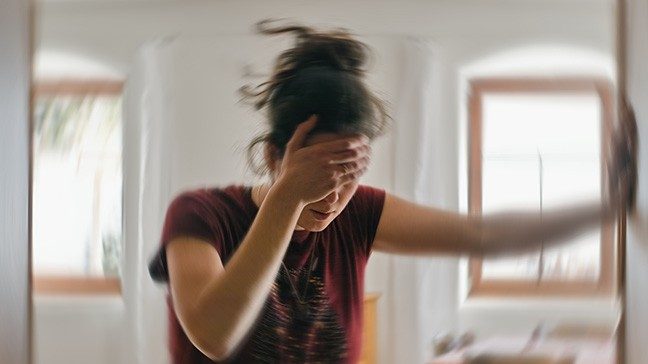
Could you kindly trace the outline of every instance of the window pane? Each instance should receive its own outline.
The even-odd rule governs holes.
[[[114,96],[54,96],[38,98],[35,110],[33,189],[33,265],[36,275],[119,276],[121,245],[122,189],[121,134],[121,103],[119,98]]]
[[[539,207],[539,190],[538,163],[537,159],[525,157],[499,157],[484,158],[483,167],[483,205],[482,209],[484,213],[490,213],[513,209],[531,209]],[[482,268],[482,278],[489,280],[505,279],[526,280],[537,280],[540,256],[537,252],[527,255],[494,259],[485,259]]]
[[[555,93],[486,94],[483,100],[482,209],[485,214],[512,209],[539,210],[542,202],[543,209],[555,208],[581,200],[600,197],[600,101],[598,95],[579,95]],[[542,270],[539,269],[540,259],[539,253],[510,258],[484,260],[482,275],[483,279],[536,280],[542,273],[542,280],[598,279],[600,268],[600,232],[593,232],[586,236],[578,237],[566,245],[546,250],[542,260]]]
[[[533,93],[516,93],[512,94],[485,94],[483,100],[483,155],[536,155],[538,151],[544,155],[556,154],[561,155],[579,153],[590,155],[598,155],[600,150],[600,100],[598,95],[575,95],[567,93]]]
[[[514,209],[538,209],[540,200],[539,162],[537,158],[532,157],[504,157],[498,158],[486,156],[483,161],[482,178],[482,210],[485,214]]]
[[[593,199],[600,196],[600,161],[598,157],[580,157],[566,156],[562,158],[548,158],[543,161],[544,178],[543,183],[544,199],[543,203],[545,208],[559,207],[570,201],[576,200]],[[545,253],[543,261],[543,280],[576,280],[597,281],[600,273],[600,244],[601,238],[600,229],[575,238],[567,245],[556,248],[548,249]]]
[[[575,238],[569,245],[556,248],[551,248],[546,250],[543,256],[543,266],[542,281],[553,281],[557,280],[566,281],[574,280],[583,281],[590,281],[594,282],[598,281],[600,273],[600,254],[601,250],[600,245],[600,231],[595,231]]]
[[[547,156],[543,157],[543,204],[544,208],[553,208],[563,206],[569,202],[592,200],[601,197],[601,181],[600,160],[597,154],[595,158],[564,156]]]
[[[482,267],[482,279],[491,280],[514,280],[537,281],[540,257],[540,253],[534,253],[520,256],[503,258],[489,259],[484,259]]]

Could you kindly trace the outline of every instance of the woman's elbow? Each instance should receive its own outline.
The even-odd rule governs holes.
[[[203,351],[204,354],[211,360],[217,362],[219,362],[227,360],[231,355],[233,351],[223,347],[216,347],[212,349],[207,351]]]
[[[187,337],[192,344],[207,357],[214,361],[224,361],[230,357],[236,348],[236,343],[231,334],[227,333],[222,324],[216,326],[220,330],[214,330],[214,323],[208,324],[197,316],[192,316],[190,320],[184,320],[182,327]]]
[[[217,362],[224,361],[230,357],[233,353],[236,346],[227,344],[226,340],[218,340],[208,339],[204,337],[195,337],[191,339],[193,345],[211,360]]]

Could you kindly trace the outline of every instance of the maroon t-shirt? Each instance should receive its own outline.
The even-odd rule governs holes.
[[[264,308],[252,329],[235,353],[226,362],[233,363],[356,363],[360,355],[362,335],[364,272],[383,207],[385,191],[361,184],[344,210],[322,232],[295,231],[283,261],[291,276],[289,280],[284,269],[280,269]],[[177,236],[192,236],[210,242],[218,252],[225,267],[246,234],[258,210],[251,197],[251,187],[233,185],[223,188],[202,189],[181,193],[169,206],[164,224],[160,249],[149,265],[150,274],[156,281],[169,282],[164,249],[167,243]],[[169,342],[172,359],[175,364],[214,363],[189,341],[178,320],[169,293],[167,297],[169,326]],[[297,293],[304,296],[309,305],[307,310],[298,304],[290,282],[297,286]],[[308,271],[313,271],[308,279]]]

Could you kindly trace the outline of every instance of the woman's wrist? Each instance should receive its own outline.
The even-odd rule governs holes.
[[[300,214],[306,205],[306,203],[297,196],[291,188],[283,183],[279,180],[271,185],[265,198],[271,198],[276,200],[284,206],[284,208],[292,209],[297,210]]]

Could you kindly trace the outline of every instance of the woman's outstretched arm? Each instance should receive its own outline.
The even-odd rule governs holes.
[[[621,123],[613,135],[606,161],[608,162],[608,189],[604,200],[544,212],[514,211],[501,214],[481,216],[470,216],[440,210],[416,204],[388,194],[386,197],[380,222],[375,236],[374,249],[386,252],[408,254],[430,254],[435,253],[492,255],[524,252],[536,249],[543,243],[554,244],[592,228],[603,222],[610,222],[622,208],[632,211],[636,180],[637,127],[634,112],[629,104],[623,103]]]
[[[541,217],[539,213],[524,211],[511,211],[506,213],[481,216],[471,216],[441,210],[413,203],[387,193],[373,248],[379,251],[400,254],[445,254],[458,255],[467,254],[490,255],[513,254],[537,249],[541,244],[557,243],[593,227],[613,217],[612,208],[605,208],[599,201],[552,211],[545,211]]]

